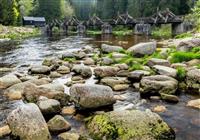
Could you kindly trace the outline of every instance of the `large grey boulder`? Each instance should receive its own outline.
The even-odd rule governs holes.
[[[60,102],[54,99],[42,99],[44,100],[39,100],[37,103],[37,104],[41,111],[44,115],[53,114],[59,113],[61,110]]]
[[[109,105],[111,105],[116,102],[115,101],[112,89],[110,87],[101,85],[87,84],[89,85],[79,84],[75,84],[77,85],[73,85],[70,89],[70,95],[75,103],[76,103],[76,106],[80,106],[79,107],[88,109],[92,108],[96,108]]]
[[[175,140],[175,133],[162,119],[158,114],[153,113],[149,110],[143,111],[136,110],[133,110],[129,111],[114,111],[93,116],[87,123],[87,127],[89,132],[94,139],[110,139],[131,140],[158,140],[156,139],[165,140],[163,139],[171,140]]]
[[[12,111],[9,115],[7,119],[7,122],[14,136],[18,136],[20,139],[21,140],[51,140],[51,136],[49,132],[48,127],[37,105],[31,103],[29,104],[25,104],[20,106],[16,109]]]
[[[191,69],[193,70],[189,70],[186,75],[186,81],[187,87],[190,91],[192,89],[194,91],[199,94],[200,92],[200,69]]]
[[[89,66],[79,65],[75,65],[72,69],[73,73],[74,71],[75,73],[80,75],[86,78],[88,78],[92,76],[92,71],[90,67]]]
[[[173,68],[159,65],[155,65],[154,67],[153,65],[153,68],[157,74],[164,75],[176,78],[177,74],[177,70]]]
[[[143,77],[141,81],[140,82],[140,92],[141,96],[146,97],[151,97],[149,96],[160,94],[158,95],[165,94],[175,94],[176,91],[178,87],[178,81],[175,79],[171,77],[164,75],[154,75],[156,76],[151,76]]]
[[[101,46],[101,50],[105,53],[119,52],[119,51],[123,50],[123,48],[119,46],[114,46],[106,44],[102,44]]]
[[[151,58],[148,62],[147,65],[151,67],[155,65],[169,66],[168,67],[170,66],[170,62],[168,60],[155,58]]]
[[[194,38],[192,39],[180,42],[178,46],[177,47],[177,51],[179,51],[188,52],[192,50],[193,48],[198,47],[200,46],[200,38]]]
[[[119,68],[110,66],[98,66],[100,67],[96,67],[94,70],[94,72],[95,76],[100,78],[105,77],[109,77],[116,76],[116,75],[119,70]]]
[[[30,70],[29,68],[29,73],[32,74],[48,74],[46,75],[50,74],[50,69],[51,71],[50,67],[46,66],[41,66],[43,65],[39,66],[41,65],[34,65],[36,66],[31,66]]]
[[[157,45],[156,42],[149,42],[145,43],[140,43],[136,45],[133,46],[126,51],[130,52],[135,56],[142,56],[149,55],[153,54],[156,50]]]
[[[65,66],[60,66],[57,70],[58,73],[62,74],[66,74],[70,73],[70,68]]]
[[[22,81],[15,76],[16,75],[10,74],[8,75],[6,75],[0,78],[0,89],[5,89],[13,85],[21,82]]]

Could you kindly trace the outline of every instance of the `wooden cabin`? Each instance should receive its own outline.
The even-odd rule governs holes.
[[[23,17],[22,21],[24,26],[28,26],[27,25],[29,26],[42,27],[44,27],[46,25],[46,21],[44,17]]]

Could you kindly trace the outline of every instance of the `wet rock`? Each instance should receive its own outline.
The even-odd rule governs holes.
[[[120,64],[115,64],[114,66],[120,69],[121,70],[128,70],[129,68],[130,67],[126,64],[124,63]]]
[[[171,77],[163,75],[154,75],[156,76],[151,76],[143,77],[140,83],[140,92],[141,96],[145,96],[145,97],[147,96],[148,97],[156,95],[161,95],[162,93],[172,95],[170,94],[175,94],[176,91],[178,87],[178,81],[175,79]]]
[[[9,74],[10,75],[6,75],[0,78],[0,89],[5,89],[15,84],[20,83],[21,83],[21,79],[20,81],[15,75]]]
[[[198,47],[200,46],[200,39],[198,38],[193,38],[193,39],[185,41],[180,42],[178,46],[177,47],[177,51],[181,51],[188,52],[192,50],[193,48]]]
[[[33,86],[31,85],[35,86],[35,85],[29,82],[25,82],[23,83],[19,83],[14,85],[10,87],[4,91],[4,95],[10,100],[18,100],[22,99],[22,95],[24,91],[24,88],[27,86]]]
[[[82,51],[76,51],[78,52],[73,52],[76,59],[82,59],[86,57],[86,53]]]
[[[128,83],[130,82],[126,79],[128,78],[114,77],[106,77],[102,79],[101,79],[100,83],[104,84],[105,85],[110,86],[113,90],[117,91],[124,90],[128,89],[129,85]]]
[[[167,110],[166,107],[161,105],[162,106],[157,106],[153,108],[153,111],[156,112],[165,112]]]
[[[168,60],[155,58],[151,58],[148,62],[147,65],[151,67],[155,65],[169,66],[168,67],[170,66],[170,62]]]
[[[195,108],[200,109],[200,99],[195,99],[197,100],[192,100],[187,103],[188,108],[189,107],[191,107]]]
[[[156,72],[157,74],[164,75],[176,78],[177,74],[177,70],[170,67],[163,66],[159,65],[155,65],[154,67],[153,65],[153,68]]]
[[[140,83],[133,83],[133,87],[137,90],[141,89],[140,88]]]
[[[104,65],[110,65],[114,63],[114,61],[110,58],[106,57],[102,57],[104,58],[101,58],[101,64]]]
[[[70,68],[69,68],[65,66],[60,66],[57,70],[58,73],[62,74],[66,74],[70,73]]]
[[[96,67],[94,70],[94,72],[95,76],[100,78],[107,77],[111,77],[116,75],[119,70],[118,68],[110,66],[99,66],[101,67]]]
[[[39,107],[42,113],[42,114],[46,115],[51,114],[55,114],[60,112],[61,111],[60,102],[54,99],[42,99],[44,100],[39,100],[37,103],[38,107]]]
[[[64,51],[61,57],[62,61],[63,60],[67,58],[75,58],[75,54],[71,52],[67,51],[65,53]]]
[[[165,123],[159,115],[151,112],[152,111],[147,110],[145,111],[133,110],[131,111],[115,111],[102,114],[93,116],[88,122],[87,127],[92,137],[92,138],[99,139],[124,139],[147,140],[162,139],[175,140],[175,134],[173,130]]]
[[[23,82],[27,81],[32,80],[38,79],[38,76],[24,75],[18,78]]]
[[[71,106],[67,107],[63,107],[62,111],[62,115],[73,115],[76,111],[75,107],[74,106]]]
[[[142,56],[149,55],[153,54],[156,50],[156,42],[149,42],[145,43],[140,43],[136,45],[133,46],[126,51],[130,52],[135,56]]]
[[[121,77],[128,77],[129,73],[129,71],[127,70],[122,70],[118,71],[116,76]]]
[[[38,86],[48,84],[51,82],[51,79],[47,78],[43,78],[39,79],[32,79],[27,81],[31,83],[32,83]]]
[[[95,61],[91,58],[86,58],[83,63],[83,64],[88,65],[95,65]]]
[[[200,94],[200,69],[191,69],[193,70],[189,70],[186,75],[186,82],[188,89],[191,89],[198,94],[199,92]]]
[[[43,74],[47,75],[50,74],[50,69],[51,71],[50,67],[46,66],[34,65],[36,66],[32,66],[29,70],[29,73],[32,74]]]
[[[194,59],[192,60],[191,60],[185,63],[189,66],[195,66],[199,64],[200,64],[200,59]]]
[[[84,79],[80,76],[74,76],[70,79],[73,81],[80,81]]]
[[[43,61],[42,65],[50,67],[51,66],[55,65],[59,65],[60,61],[56,58],[45,58]]]
[[[159,96],[152,96],[149,98],[153,101],[160,101],[161,99],[161,97]]]
[[[113,54],[112,52],[112,58],[117,61],[122,59],[123,58],[127,56],[126,54],[114,52]]]
[[[140,81],[141,80],[143,76],[149,76],[150,74],[150,72],[148,71],[140,70],[137,70],[130,72],[128,76],[129,79],[135,82],[136,81]]]
[[[86,78],[88,78],[92,76],[92,71],[90,67],[82,65],[75,65],[72,69],[73,73],[74,71],[75,73],[80,75]]]
[[[162,93],[161,95],[161,99],[166,101],[167,102],[174,103],[178,103],[179,102],[179,98],[177,96],[173,95],[166,94]]]
[[[101,46],[101,50],[105,53],[119,52],[119,51],[123,50],[123,48],[119,46],[114,46],[106,44],[102,44]]]
[[[0,128],[0,138],[2,138],[10,134],[11,132],[11,131],[8,125],[1,127]]]
[[[12,135],[17,136],[22,140],[50,140],[51,138],[47,125],[37,105],[31,103],[29,104],[25,104],[12,111],[9,115],[7,119],[8,124],[12,132]]]
[[[111,105],[116,102],[115,101],[112,89],[110,87],[101,85],[96,85],[90,84],[86,85],[80,84],[75,84],[77,85],[73,85],[70,89],[70,94],[72,98],[76,104],[76,106],[78,106],[84,108],[97,108],[103,106]]]
[[[176,69],[180,67],[186,68],[188,66],[186,64],[180,63],[175,63],[170,66],[175,69]]]
[[[94,50],[93,46],[85,45],[87,46],[84,46],[82,50],[87,54],[89,53],[93,53],[94,51]]]
[[[62,74],[59,73],[55,71],[50,73],[50,78],[57,78],[62,77]]]
[[[66,132],[64,133],[62,133],[58,135],[58,139],[61,140],[80,140],[80,135],[76,133],[72,133]]]
[[[58,115],[56,115],[56,116],[49,120],[47,124],[50,132],[54,133],[58,133],[67,131],[71,129],[71,124],[65,120],[62,116]]]

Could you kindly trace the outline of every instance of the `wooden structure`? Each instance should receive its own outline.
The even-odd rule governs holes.
[[[46,22],[46,21],[44,17],[23,17],[22,20],[24,26],[28,25],[32,26],[41,27],[45,26]]]
[[[53,27],[62,27],[63,31],[64,29],[66,33],[67,31],[69,26],[76,27],[77,31],[81,33],[85,32],[86,28],[91,27],[101,27],[103,33],[112,33],[112,26],[115,26],[120,25],[132,27],[136,29],[137,29],[137,33],[148,34],[152,34],[150,33],[151,29],[151,26],[154,25],[168,24],[172,24],[172,32],[175,34],[179,33],[184,32],[183,19],[182,17],[176,15],[168,9],[167,9],[163,11],[158,11],[150,17],[140,18],[135,19],[126,12],[125,14],[118,14],[118,16],[114,19],[109,20],[105,21],[104,19],[104,21],[97,16],[95,15],[90,18],[89,19],[89,20],[84,22],[80,22],[77,17],[74,16],[67,20],[67,19],[63,22],[56,20],[55,20],[48,24],[47,29],[51,32]]]

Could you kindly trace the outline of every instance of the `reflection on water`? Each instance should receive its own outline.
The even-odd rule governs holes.
[[[120,37],[122,36],[102,35],[98,35],[96,36],[75,36],[65,37],[61,36],[54,38],[47,38],[43,37],[39,38],[33,38],[25,40],[18,45],[0,47],[0,68],[7,67],[15,67],[19,70],[23,70],[27,68],[30,64],[41,64],[42,60],[46,57],[58,56],[60,54],[65,51],[76,50],[86,45],[97,46],[99,47],[102,43],[106,43],[110,44],[123,46],[124,48],[128,48],[135,44],[140,42],[144,42],[150,40],[148,37],[142,36],[126,36]],[[173,127],[176,132],[177,136],[177,140],[195,140],[199,139],[200,135],[200,112],[194,109],[186,107],[186,103],[190,100],[199,98],[199,96],[197,97],[182,94],[180,97],[180,102],[177,104],[170,104],[163,102],[152,102],[148,101],[148,103],[143,107],[152,108],[157,105],[163,105],[167,107],[167,112],[160,114],[165,121],[172,127]],[[15,105],[21,102],[10,102],[6,101],[2,96],[2,92],[0,90],[0,122],[6,119],[6,114],[12,109],[18,105]],[[136,102],[139,98],[139,94],[134,93],[130,92],[130,93],[125,94],[130,100],[132,103]],[[71,123],[80,128],[82,124],[81,122],[75,122],[71,121]],[[66,82],[66,76],[64,79],[60,79],[54,82],[62,82],[60,83]],[[119,101],[114,107],[123,107]],[[87,82],[94,82],[93,77]],[[6,73],[0,73],[0,76],[4,75]],[[129,104],[124,104],[125,107]],[[69,89],[66,89],[67,93]]]

